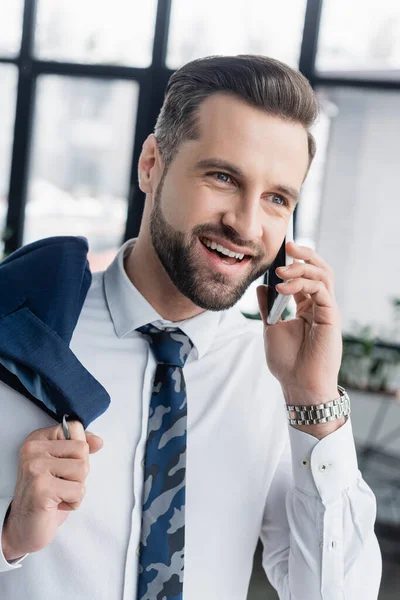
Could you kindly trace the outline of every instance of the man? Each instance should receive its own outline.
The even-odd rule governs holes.
[[[278,291],[296,298],[297,318],[267,327],[265,286],[257,290],[264,323],[265,349],[260,323],[246,321],[235,305],[249,285],[269,268],[281,245],[316,148],[309,130],[317,117],[316,100],[308,83],[300,74],[275,60],[254,56],[206,58],[188,64],[172,75],[154,134],[146,139],[139,162],[139,183],[147,197],[139,238],[126,242],[107,271],[95,274],[70,345],[78,358],[111,395],[111,406],[94,424],[99,436],[85,432],[78,422],[69,423],[70,441],[48,415],[3,384],[0,391],[1,435],[0,448],[5,478],[1,491],[4,505],[0,586],[1,598],[104,600],[136,599],[245,600],[258,537],[264,545],[263,567],[282,600],[376,599],[380,580],[380,553],[374,533],[375,499],[358,471],[350,420],[340,412],[331,421],[305,425],[300,418],[288,426],[285,404],[312,407],[340,398],[337,382],[341,356],[341,326],[330,267],[312,250],[290,243],[286,250],[297,262],[278,273],[285,281]]]

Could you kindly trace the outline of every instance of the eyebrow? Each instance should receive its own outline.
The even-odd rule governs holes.
[[[211,158],[209,159],[205,159],[198,161],[195,165],[195,170],[212,169],[220,169],[228,172],[240,178],[244,178],[244,173],[240,168],[233,164],[227,161],[215,158]],[[290,197],[293,201],[293,202],[297,203],[299,199],[299,192],[294,188],[290,186],[278,184],[278,185],[273,186],[274,189]]]

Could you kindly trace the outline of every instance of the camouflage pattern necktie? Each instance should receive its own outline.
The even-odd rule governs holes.
[[[180,329],[160,330],[151,325],[146,325],[138,329],[150,343],[150,347],[158,364],[156,371],[150,405],[144,474],[144,483],[137,600],[182,600],[184,564],[186,452],[187,403],[183,367],[192,347],[189,339]]]

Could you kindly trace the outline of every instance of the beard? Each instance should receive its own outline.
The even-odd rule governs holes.
[[[206,224],[199,225],[192,229],[187,241],[183,232],[175,230],[165,219],[161,206],[161,193],[166,172],[164,172],[156,192],[155,199],[149,222],[151,240],[159,260],[170,279],[178,290],[197,306],[206,310],[219,311],[230,308],[236,304],[251,284],[268,270],[271,264],[263,262],[264,256],[259,254],[251,257],[250,261],[244,268],[244,274],[241,280],[234,282],[231,277],[204,267],[203,262],[197,259],[199,238],[211,233],[238,246],[245,246],[244,242],[239,239],[234,230],[224,225]]]

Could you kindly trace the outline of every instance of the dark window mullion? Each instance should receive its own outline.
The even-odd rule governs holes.
[[[323,0],[307,0],[302,42],[299,63],[299,69],[301,72],[310,82],[314,87],[315,79],[315,65],[318,46],[318,41],[322,8]]]
[[[299,70],[310,82],[315,89],[315,66],[318,47],[318,41],[321,18],[323,0],[307,0],[300,57],[299,62]],[[297,215],[297,211],[295,209],[293,223],[294,236],[296,235]]]
[[[158,67],[165,68],[169,32],[170,26],[170,20],[172,0],[158,0],[157,13],[156,17],[155,30],[152,58],[152,67]]]
[[[346,77],[344,72],[343,75],[315,75],[315,86],[334,87],[349,87],[363,89],[363,88],[374,89],[385,91],[400,91],[400,80],[372,79],[363,77],[357,78]]]
[[[10,58],[4,57],[0,57],[0,64],[9,64],[18,65],[18,58],[8,57]]]
[[[139,99],[136,130],[132,160],[127,220],[124,240],[137,236],[139,232],[145,200],[145,195],[139,190],[137,173],[138,163],[144,141],[153,129],[164,98],[164,92],[171,72],[166,66],[166,60],[172,0],[158,0],[152,58],[152,63],[147,77],[141,86]]]
[[[34,34],[35,17],[37,5],[37,0],[25,0],[20,55],[18,60],[19,70],[13,144],[6,228],[4,233],[5,253],[9,253],[20,247],[22,243],[28,171],[29,153],[33,110],[35,79],[32,73],[32,57]]]
[[[107,64],[73,63],[53,61],[46,61],[33,59],[32,64],[33,75],[38,76],[44,74],[49,75],[72,76],[77,76],[98,78],[130,80],[140,82],[146,79],[148,68],[140,68]]]

